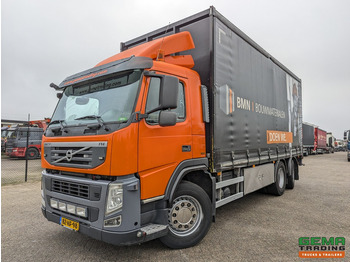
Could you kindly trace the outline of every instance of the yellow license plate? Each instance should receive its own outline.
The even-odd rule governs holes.
[[[79,229],[79,222],[73,221],[63,217],[61,217],[60,220],[60,224],[65,227],[71,229],[75,231],[78,231]]]

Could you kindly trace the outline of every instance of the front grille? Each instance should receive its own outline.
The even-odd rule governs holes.
[[[104,163],[106,156],[107,142],[103,141],[99,142],[60,142],[44,143],[44,156],[47,161],[51,164],[57,166],[62,166],[67,167],[89,169],[94,168]]]
[[[89,186],[87,185],[64,181],[52,179],[52,191],[64,194],[82,198],[89,199]]]
[[[51,151],[51,160],[52,160],[54,164],[67,164],[78,165],[89,166],[89,168],[92,164],[92,152],[89,147],[75,147],[69,148],[57,147],[53,147]]]

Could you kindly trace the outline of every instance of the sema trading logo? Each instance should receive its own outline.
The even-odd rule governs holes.
[[[302,258],[345,258],[345,237],[329,237],[331,238],[323,237],[299,237],[299,257]]]

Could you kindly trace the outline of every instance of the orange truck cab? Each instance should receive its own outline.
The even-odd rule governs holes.
[[[117,245],[135,244],[158,238],[167,246],[173,248],[185,248],[198,244],[207,233],[214,218],[216,208],[262,188],[273,194],[283,195],[285,188],[293,189],[302,155],[301,133],[301,96],[294,98],[288,90],[294,85],[301,92],[301,80],[212,8],[138,38],[122,44],[120,53],[105,60],[90,69],[66,78],[59,86],[51,84],[58,92],[59,102],[42,139],[42,212],[48,220],[100,240]]]

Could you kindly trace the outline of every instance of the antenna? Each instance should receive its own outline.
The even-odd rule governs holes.
[[[157,56],[156,61],[164,61],[164,51],[162,49],[163,44],[165,36],[164,35],[159,49],[158,52]],[[166,29],[164,34],[166,34],[169,28],[170,22],[169,22]]]

